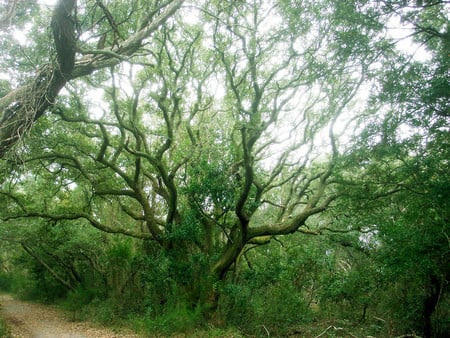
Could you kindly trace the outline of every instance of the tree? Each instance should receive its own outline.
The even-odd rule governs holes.
[[[405,21],[413,24],[415,41],[425,45],[429,54],[429,59],[424,61],[412,60],[411,56],[401,54],[396,58],[392,58],[385,67],[386,71],[381,82],[383,90],[372,98],[373,116],[360,121],[363,128],[362,137],[356,146],[351,149],[346,163],[347,169],[340,170],[346,193],[354,197],[340,209],[340,218],[352,223],[356,227],[370,232],[374,267],[380,268],[387,289],[393,302],[384,307],[396,321],[398,332],[419,332],[427,337],[445,334],[449,331],[444,319],[449,314],[443,309],[448,301],[447,286],[449,266],[445,257],[448,253],[448,167],[447,163],[449,143],[448,130],[448,92],[449,84],[447,51],[448,47],[448,22],[445,18],[445,2],[429,2],[405,8],[401,3],[386,2],[388,13],[399,12]],[[342,209],[350,218],[343,217]]]
[[[167,258],[173,296],[186,295],[187,304],[210,311],[217,306],[218,288],[247,246],[266,244],[272,237],[296,233],[319,234],[321,226],[306,227],[307,220],[327,209],[337,196],[332,187],[332,179],[339,154],[339,141],[334,125],[347,114],[366,80],[373,75],[372,63],[380,59],[386,46],[377,36],[383,26],[373,18],[370,7],[328,1],[309,3],[272,2],[263,0],[250,3],[209,1],[198,5],[191,20],[185,20],[187,13],[183,11],[161,25],[181,2],[172,2],[160,16],[145,18],[140,25],[131,18],[115,29],[119,19],[113,17],[97,2],[97,9],[110,31],[106,38],[112,49],[84,51],[90,58],[77,60],[71,70],[58,69],[75,83],[52,109],[52,113],[34,127],[22,159],[26,165],[14,173],[16,185],[4,185],[3,194],[9,198],[9,206],[2,216],[4,221],[27,218],[39,218],[54,222],[82,220],[102,231],[140,238]],[[42,194],[37,201],[27,193],[25,177],[49,175],[57,185],[50,195]],[[116,4],[114,14],[128,16],[141,8],[133,6],[131,12]],[[86,98],[93,89],[101,90],[102,96],[100,104]],[[85,193],[83,204],[71,198],[75,186]],[[109,217],[109,207],[121,211],[120,222]],[[151,31],[154,39],[141,49],[142,41]],[[121,36],[125,38],[116,47],[116,39]],[[95,71],[88,80],[81,77]],[[124,58],[128,59],[126,65],[119,64]]]
[[[350,199],[342,198],[334,213],[335,223],[342,222],[355,229],[363,230],[367,234],[361,237],[358,246],[364,247],[373,271],[378,273],[378,289],[382,288],[385,293],[380,301],[384,315],[393,319],[393,328],[398,333],[416,332],[428,337],[449,332],[444,319],[449,315],[444,309],[448,300],[448,290],[447,285],[449,266],[445,258],[448,254],[448,168],[445,163],[448,156],[448,135],[439,133],[435,135],[427,134],[428,143],[424,144],[422,138],[415,135],[410,139],[401,142],[390,139],[392,143],[388,146],[377,143],[368,151],[366,142],[359,151],[354,151],[346,163],[348,170],[343,170],[342,182],[345,186],[342,196],[347,195]],[[371,307],[376,310],[377,304],[372,303]]]
[[[5,4],[5,1],[2,1],[2,5],[5,5],[7,5],[3,8],[5,9],[3,13],[3,10],[0,17],[0,29],[4,29],[11,25],[12,17],[14,16],[18,1],[19,0],[10,0]]]

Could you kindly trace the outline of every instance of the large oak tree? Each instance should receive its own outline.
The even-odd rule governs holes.
[[[182,1],[166,2],[147,8],[147,2],[138,1],[129,6],[113,1],[108,7],[99,1],[86,2],[75,18],[75,1],[60,1],[54,10],[52,28],[56,53],[55,62],[44,65],[32,82],[3,97],[2,138],[2,155],[49,106],[52,113],[37,123],[19,158],[27,164],[20,170],[13,170],[15,183],[6,185],[3,194],[11,199],[2,220],[7,221],[28,217],[59,221],[82,220],[103,231],[140,238],[167,256],[175,267],[172,278],[191,303],[212,308],[216,307],[218,292],[217,283],[223,280],[248,246],[267,243],[272,237],[294,233],[319,234],[324,228],[307,222],[310,217],[324,211],[336,197],[332,179],[344,125],[359,109],[356,98],[377,70],[375,62],[381,60],[387,47],[379,33],[383,28],[370,6],[338,3],[331,1],[298,3],[262,1],[248,3],[208,1],[187,5],[174,15]],[[50,175],[57,187],[39,196],[27,195],[28,176]],[[120,223],[107,215],[111,209],[121,211]],[[67,80],[72,82],[66,93],[54,101]],[[73,189],[84,191],[83,204]]]

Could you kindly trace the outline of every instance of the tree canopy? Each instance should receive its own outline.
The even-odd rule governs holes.
[[[445,1],[406,2],[402,1],[357,1],[352,3],[331,1],[143,1],[59,0],[50,12],[36,2],[10,2],[0,21],[9,24],[11,33],[1,32],[1,43],[9,53],[1,56],[0,109],[1,199],[2,240],[21,247],[43,271],[75,295],[81,287],[103,289],[103,295],[118,296],[127,288],[157,307],[180,299],[210,320],[225,302],[230,302],[232,285],[252,285],[248,276],[255,274],[254,286],[268,276],[256,273],[253,264],[266,271],[274,254],[298,243],[324,245],[329,249],[296,250],[286,255],[310,272],[301,276],[310,289],[283,285],[290,278],[297,282],[301,278],[280,259],[285,275],[272,271],[282,289],[299,294],[296,305],[310,307],[312,303],[349,301],[362,303],[363,313],[377,306],[367,297],[383,284],[394,290],[413,274],[415,295],[401,299],[405,312],[388,312],[393,319],[414,308],[401,330],[416,330],[431,337],[442,297],[448,297],[448,174],[448,48],[449,44],[448,5]],[[428,54],[424,61],[400,51],[388,28],[397,19],[408,25],[415,44],[421,44]],[[325,276],[327,266],[334,256],[336,275]],[[19,33],[27,37],[23,42],[9,36]],[[90,240],[104,243],[96,248]],[[388,280],[400,275],[397,284]],[[410,260],[420,254],[420,263]],[[84,271],[94,271],[89,279]]]

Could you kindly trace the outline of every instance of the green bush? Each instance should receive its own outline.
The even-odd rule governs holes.
[[[24,274],[17,273],[12,275],[11,280],[10,289],[9,291],[21,299],[36,299],[38,291],[37,288],[37,282],[29,277],[28,275]]]
[[[92,303],[87,306],[85,310],[85,314],[88,314],[87,318],[94,320],[104,325],[110,325],[119,321],[121,318],[118,310],[120,305],[115,301],[113,299],[109,299],[101,301],[99,299],[95,299]]]
[[[194,332],[196,328],[201,327],[204,323],[201,311],[198,308],[193,310],[182,304],[180,304],[174,307],[167,308],[162,315],[154,317],[149,316],[133,319],[133,324],[134,328],[149,336],[160,335],[169,335],[183,333],[185,334]]]
[[[222,292],[222,297],[219,307],[219,314],[227,324],[241,328],[245,328],[245,333],[253,335],[266,335],[268,331],[269,334],[279,336],[288,334],[293,329],[304,323],[309,322],[312,317],[312,313],[302,294],[288,281],[281,281],[275,284],[268,284],[258,289],[254,289],[248,284],[239,285],[233,284],[224,285]]]
[[[285,329],[295,327],[300,324],[309,322],[312,318],[312,314],[308,304],[304,299],[302,295],[289,285],[274,285],[267,288],[260,298],[262,298],[253,305],[258,307],[258,322],[262,325],[264,324],[270,330],[271,334],[279,335],[286,334]]]
[[[8,292],[11,290],[12,284],[12,278],[11,274],[4,272],[0,272],[0,290],[7,292]]]
[[[218,310],[221,320],[238,327],[251,325],[256,317],[255,309],[251,301],[252,297],[252,290],[248,285],[228,283],[222,287]],[[244,324],[248,323],[248,325]]]
[[[44,269],[37,265],[32,267],[34,268],[21,271],[12,271],[11,274],[8,291],[14,294],[21,299],[26,300],[33,300],[47,303],[51,303],[63,299],[69,290],[56,280]]]
[[[82,313],[87,305],[90,304],[92,300],[96,297],[95,291],[79,287],[74,290],[69,292],[66,297],[63,301],[62,305],[64,309],[72,313],[72,320],[80,320],[85,318]]]

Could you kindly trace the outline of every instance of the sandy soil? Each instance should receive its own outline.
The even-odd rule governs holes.
[[[104,328],[100,328],[86,322],[75,322],[71,321],[60,311],[51,306],[29,303],[16,300],[9,295],[0,295],[0,309],[2,317],[5,319],[11,331],[12,337],[31,338],[128,338],[137,338],[137,335],[124,333],[118,333]]]

